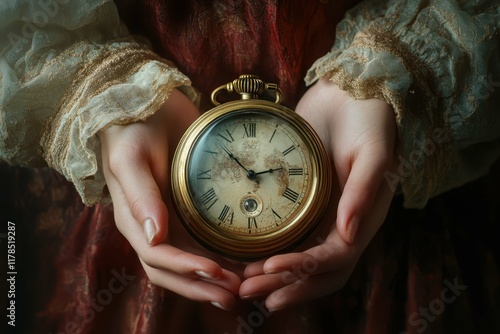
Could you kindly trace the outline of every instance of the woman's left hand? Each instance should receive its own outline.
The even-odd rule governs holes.
[[[396,140],[396,124],[393,110],[386,102],[377,99],[355,100],[333,83],[322,79],[307,91],[295,110],[312,125],[324,143],[334,167],[334,180],[329,207],[318,228],[304,244],[312,246],[304,251],[279,255],[248,265],[244,273],[246,279],[240,287],[240,295],[243,299],[266,297],[266,307],[270,310],[282,309],[288,306],[327,295],[342,288],[348,279],[362,253],[385,219],[393,196],[393,190],[385,180],[385,172],[393,170],[395,163],[394,155]]]

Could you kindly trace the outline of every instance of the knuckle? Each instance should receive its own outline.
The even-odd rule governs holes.
[[[150,255],[148,251],[144,251],[140,256],[141,260],[142,260],[143,264],[151,269],[157,269],[157,265],[154,264],[153,258],[151,254]]]
[[[144,206],[142,200],[139,198],[132,198],[130,201],[129,205],[130,211],[131,209],[132,214],[136,219],[140,220],[141,216],[141,212],[144,210]]]
[[[136,164],[142,161],[142,155],[139,148],[134,146],[126,145],[118,145],[111,150],[109,154],[109,168],[111,172],[115,175],[121,175],[125,171],[127,166]]]

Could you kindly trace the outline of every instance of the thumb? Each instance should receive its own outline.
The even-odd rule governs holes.
[[[142,226],[146,240],[150,245],[155,245],[164,241],[168,232],[168,213],[166,205],[162,197],[161,192],[154,178],[150,167],[147,162],[148,159],[140,158],[132,159],[128,158],[125,164],[123,161],[110,165],[110,171],[120,186],[125,198],[125,202],[136,221]],[[115,208],[115,210],[121,210],[126,208]]]
[[[381,163],[380,156],[367,155],[365,154],[358,157],[353,164],[339,201],[336,226],[339,234],[345,243],[351,244],[353,243],[362,218],[365,216],[372,207],[383,179],[383,174],[386,169],[385,164]]]

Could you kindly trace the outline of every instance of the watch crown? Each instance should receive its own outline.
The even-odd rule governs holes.
[[[221,104],[217,101],[216,96],[221,90],[225,90],[230,93],[235,92],[241,95],[241,99],[245,100],[250,99],[258,99],[260,94],[261,94],[265,91],[271,91],[275,93],[276,97],[275,103],[280,103],[282,96],[282,92],[276,84],[272,83],[264,83],[257,75],[247,74],[243,74],[233,81],[219,87],[212,92],[211,99],[215,106]]]
[[[258,98],[258,97],[266,88],[265,84],[258,76],[254,75],[244,74],[239,77],[227,85],[232,85],[232,90],[241,95],[242,95],[242,99]]]

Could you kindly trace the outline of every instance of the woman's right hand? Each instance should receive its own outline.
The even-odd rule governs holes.
[[[123,126],[113,126],[100,132],[104,173],[108,188],[113,201],[115,221],[118,228],[136,251],[147,275],[154,284],[193,300],[210,302],[219,308],[230,309],[234,305],[241,281],[237,274],[222,267],[231,266],[226,261],[201,248],[184,229],[172,208],[169,194],[170,180],[170,162],[178,142],[187,128],[199,115],[198,108],[183,94],[174,88],[167,100],[156,113],[143,122],[138,122]]]

